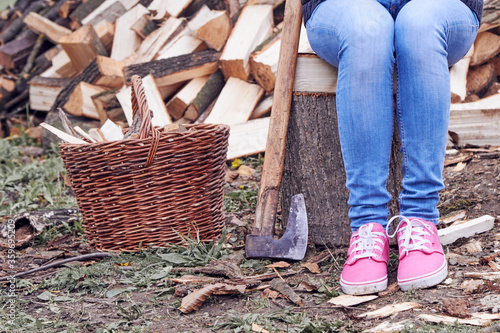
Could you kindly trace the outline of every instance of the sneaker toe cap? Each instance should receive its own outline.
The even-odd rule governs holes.
[[[341,277],[342,282],[346,284],[367,284],[382,281],[387,279],[387,266],[384,262],[380,262],[369,259],[362,259],[357,261],[352,265],[345,265],[342,272]]]

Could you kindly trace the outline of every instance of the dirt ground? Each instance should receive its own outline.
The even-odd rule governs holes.
[[[449,260],[449,276],[445,283],[429,289],[404,292],[394,288],[393,292],[381,293],[377,299],[356,306],[340,307],[326,302],[340,293],[338,278],[347,249],[309,249],[305,261],[317,262],[321,272],[313,273],[294,262],[288,267],[276,269],[301,300],[295,303],[285,296],[286,292],[277,292],[269,286],[281,280],[267,279],[246,288],[254,291],[228,295],[211,295],[196,312],[184,314],[178,310],[182,297],[213,282],[227,281],[228,277],[173,268],[164,274],[166,264],[146,275],[148,264],[156,254],[147,252],[115,258],[73,264],[66,268],[52,268],[24,277],[17,281],[16,327],[9,330],[17,332],[256,332],[262,329],[272,332],[360,332],[384,323],[406,322],[405,328],[399,330],[410,332],[480,332],[482,327],[456,324],[449,326],[431,324],[420,318],[421,314],[451,315],[455,317],[470,318],[470,313],[492,313],[500,311],[500,282],[466,277],[470,272],[493,272],[500,264],[500,257],[488,257],[500,250],[500,157],[487,151],[466,153],[472,156],[463,169],[455,164],[445,168],[446,189],[441,193],[442,200],[439,207],[443,215],[465,210],[468,220],[488,214],[496,218],[493,230],[468,238],[463,238],[445,247]],[[249,178],[240,177],[226,187],[227,193],[238,191],[244,198],[242,207],[227,213],[227,247],[221,260],[232,265],[244,275],[275,274],[274,269],[265,267],[270,261],[247,260],[242,257],[244,235],[253,221],[254,211],[249,202],[254,199],[261,166],[256,166],[257,172]],[[48,241],[35,242],[20,250],[15,271],[23,271],[64,258],[93,252],[81,235],[75,232],[57,234]],[[397,313],[385,318],[365,319],[358,316],[368,311],[379,309],[386,305],[413,301],[419,305],[414,309]],[[174,283],[172,277],[179,278],[185,274],[212,277],[212,282]],[[396,286],[397,257],[392,254],[389,266],[389,285]],[[4,290],[2,298],[3,314],[0,318],[0,331],[9,332],[5,322],[7,284],[2,282]],[[7,270],[7,250],[0,254],[1,276],[5,276]],[[500,332],[499,321],[492,321],[489,332]],[[449,156],[449,160],[465,154]],[[394,247],[391,252],[398,253]]]

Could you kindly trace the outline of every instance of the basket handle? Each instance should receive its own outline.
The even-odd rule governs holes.
[[[137,75],[133,75],[131,78],[132,86],[132,109],[133,113],[132,117],[133,119],[138,111],[141,119],[141,124],[139,132],[139,139],[143,139],[152,136],[152,141],[145,166],[146,167],[152,164],[159,144],[160,134],[158,130],[152,125],[151,114],[147,101],[145,92],[143,86],[141,77]]]

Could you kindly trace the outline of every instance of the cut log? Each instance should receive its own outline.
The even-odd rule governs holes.
[[[226,78],[234,77],[247,81],[250,74],[250,69],[249,60],[251,52],[272,33],[273,21],[272,6],[268,5],[262,5],[260,6],[248,6],[243,9],[222,53],[220,61],[220,67],[223,73]]]
[[[73,77],[74,76],[78,73],[74,67],[67,53],[63,50],[62,50],[52,59],[52,63],[53,71],[55,72],[62,77],[67,78]]]
[[[184,115],[184,119],[191,121],[195,121],[208,107],[219,95],[225,83],[224,78],[220,70],[219,70],[212,74],[192,102],[188,105]]]
[[[87,25],[80,28],[74,32],[60,39],[59,43],[69,57],[74,68],[78,73],[85,68],[90,62],[95,59],[97,55],[102,55],[107,56],[108,54],[104,46],[91,25]]]
[[[57,11],[58,15],[62,18],[68,18],[70,13],[74,10],[79,6],[81,5],[82,1],[83,0],[69,0],[67,1],[66,1],[61,5]]]
[[[133,112],[131,100],[132,95],[131,92],[131,87],[129,86],[124,86],[117,92],[116,96],[121,106],[126,119],[129,126],[132,126],[133,120]]]
[[[141,44],[142,40],[130,27],[134,25],[143,15],[148,14],[148,10],[143,6],[139,4],[131,9],[119,18],[117,20],[115,24],[115,34],[110,58],[117,60],[123,60],[131,55]]]
[[[167,59],[157,60],[145,63],[131,65],[124,68],[125,80],[130,83],[130,77],[136,74],[142,77],[152,73],[158,86],[170,85],[192,79],[197,77],[214,73],[217,69],[217,62],[221,54],[213,50],[206,50]]]
[[[205,121],[205,123],[224,124],[231,125],[246,122],[250,117],[256,105],[264,93],[263,89],[258,85],[249,83],[245,81],[236,78],[230,77],[227,81],[218,98],[211,113]]]
[[[96,32],[97,35],[102,42],[109,54],[111,52],[115,31],[115,26],[114,24],[104,20],[95,25],[94,28]]]
[[[327,63],[316,55],[304,54],[299,54],[297,60],[296,71],[294,85],[294,92],[308,92],[331,93],[335,93],[336,89],[338,72],[337,68]]]
[[[15,39],[11,41],[0,47],[0,65],[10,69],[17,67],[24,64],[37,40],[37,35],[31,31],[28,30],[20,35]]]
[[[99,119],[99,115],[92,101],[92,96],[106,90],[104,88],[84,82],[80,82],[74,90],[69,99],[64,106],[64,109],[70,114],[77,116],[85,116],[94,119]]]
[[[101,1],[101,4],[89,13],[83,18],[81,20],[82,25],[85,25],[90,23],[97,17],[108,10],[116,1],[120,2],[123,6],[128,11],[138,4],[140,0],[107,0],[105,1]]]
[[[124,63],[120,61],[112,59],[108,57],[102,56],[97,56],[96,60],[98,67],[98,69],[101,75],[93,84],[110,88],[120,88],[124,83],[124,78],[123,73]]]
[[[459,145],[469,144],[478,145],[480,146],[489,145],[497,146],[500,145],[500,93],[471,103],[453,104],[451,106],[449,126],[449,130],[456,133],[459,139]]]
[[[89,0],[82,2],[82,4],[77,7],[69,16],[70,17],[72,21],[76,22],[79,26],[82,24],[82,20],[91,14],[97,8],[103,3],[106,1],[104,0]]]
[[[158,126],[162,127],[168,124],[173,123],[169,115],[165,104],[158,89],[154,79],[152,75],[148,75],[142,79],[142,82],[146,96],[149,108],[152,110],[153,114],[152,122],[153,126]]]
[[[199,38],[184,34],[170,43],[165,46],[159,53],[158,60],[171,58],[187,54],[204,50],[207,48],[205,43]]]
[[[470,68],[467,75],[466,87],[468,95],[474,94],[483,95],[480,93],[486,91],[493,82],[492,80],[496,78],[493,64],[489,63],[476,67]]]
[[[119,102],[116,96],[118,89],[111,89],[95,95],[91,96],[92,101],[99,115],[99,119],[103,125],[107,119],[111,119],[113,122],[117,123],[117,122],[125,124],[127,123],[127,121]]]
[[[176,120],[182,117],[187,108],[193,101],[200,92],[208,80],[210,76],[208,75],[193,79],[176,94],[167,104],[167,108],[168,112],[172,118]]]
[[[67,78],[50,78],[37,76],[29,81],[29,93],[30,107],[32,110],[45,111],[49,111],[54,103],[58,95],[62,90],[65,85],[68,84],[71,79]]]
[[[157,82],[157,86],[159,90],[163,100],[165,100],[167,99],[174,94],[183,86],[185,82],[181,82],[177,83],[170,85],[159,86]]]
[[[260,51],[254,53],[251,57],[250,62],[251,72],[256,81],[264,88],[267,93],[272,92],[274,89],[278,64],[281,43],[281,39],[277,39],[265,47]]]
[[[270,94],[264,98],[258,103],[251,116],[250,119],[254,119],[261,118],[265,116],[268,116],[271,111],[273,100],[273,94]]]
[[[145,15],[137,21],[130,29],[134,31],[143,39],[144,39],[152,32],[157,29],[158,29],[158,25],[154,22],[148,18],[149,17]]]
[[[133,63],[144,63],[155,59],[162,47],[166,44],[182,31],[186,27],[187,23],[184,19],[179,19],[172,17],[166,21],[156,30],[147,36],[136,51],[129,58],[126,62]]]
[[[298,193],[304,193],[308,216],[309,232],[309,241],[314,244],[331,247],[343,246],[349,243],[351,232],[348,213],[348,192],[345,186],[345,174],[338,132],[335,95],[317,92],[305,93],[296,92],[292,99],[282,184],[281,189],[281,212],[288,212],[292,196]],[[402,160],[399,148],[399,137],[396,125],[393,137],[391,159],[387,188],[393,198],[398,198],[402,176]],[[398,214],[397,199],[393,199],[389,205],[391,217]],[[286,219],[288,214],[283,214],[282,218]]]
[[[452,100],[453,104],[454,103],[460,102],[464,100],[467,94],[467,77],[469,69],[470,58],[464,58],[451,67],[450,72],[450,83],[452,96],[455,95],[458,97],[457,100]]]
[[[228,38],[232,28],[232,22],[227,12],[225,11],[211,11],[205,4],[188,24],[189,28],[195,36],[204,41],[209,47],[219,51],[223,48]]]
[[[24,19],[24,22],[28,28],[38,34],[42,34],[46,36],[49,40],[55,44],[57,44],[61,38],[71,33],[71,30],[61,26],[50,20],[36,13],[32,12],[27,15]]]
[[[479,33],[475,40],[474,45],[474,52],[472,56],[470,65],[475,66],[480,65],[488,61],[500,53],[500,36],[494,34],[490,32],[486,32]]]
[[[485,232],[492,229],[494,222],[494,217],[487,215],[482,216],[482,217],[472,220],[453,225],[449,227],[442,229],[438,230],[438,234],[442,245],[446,245],[450,244],[454,242],[458,239],[464,237],[470,237],[476,234],[480,233]]]
[[[179,17],[182,12],[188,7],[193,0],[163,0],[165,3],[165,8],[169,16],[178,17]]]
[[[244,123],[232,125],[230,126],[229,147],[228,145],[227,159],[230,160],[241,157],[261,153],[265,151],[268,133],[270,118],[267,117],[248,121]]]

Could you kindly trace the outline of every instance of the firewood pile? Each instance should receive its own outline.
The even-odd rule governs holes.
[[[11,119],[26,114],[27,106],[43,120],[47,112],[55,114],[60,107],[74,119],[94,119],[102,124],[112,122],[124,129],[133,123],[130,80],[133,75],[141,75],[155,126],[181,125],[192,123],[223,123],[231,126],[228,159],[264,151],[279,53],[281,25],[285,0],[42,0],[38,1],[18,0],[16,4],[0,13],[0,107],[3,135],[7,135]],[[452,111],[450,121],[450,134],[457,144],[500,145],[500,99],[498,77],[500,73],[500,0],[486,0],[483,22],[474,47],[467,56],[451,69]],[[299,50],[295,91],[301,92],[302,87],[320,92],[335,92],[336,70],[313,55],[302,32]],[[102,140],[103,136],[95,135],[94,140]],[[320,75],[332,76],[323,80]],[[312,87],[325,82],[326,86]],[[100,133],[94,128],[90,133]]]

